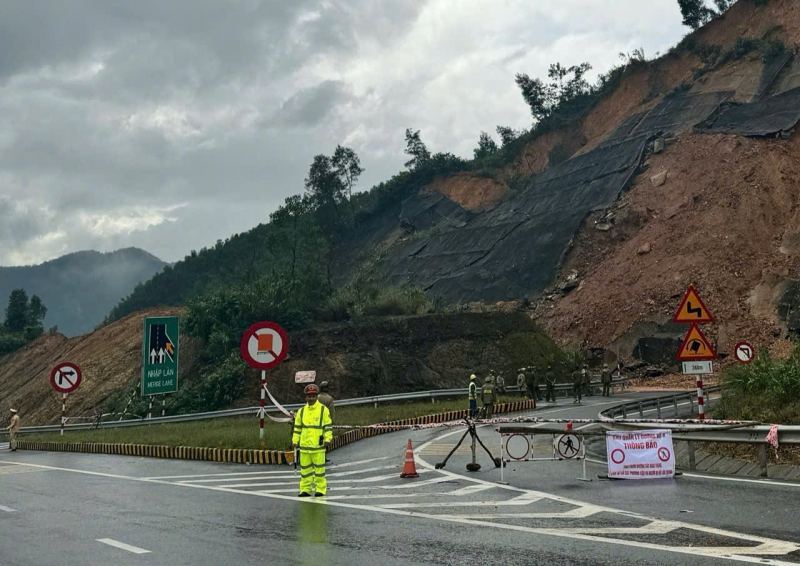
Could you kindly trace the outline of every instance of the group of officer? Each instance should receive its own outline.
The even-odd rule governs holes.
[[[519,392],[526,391],[530,399],[542,400],[541,383],[543,379],[545,387],[545,401],[555,403],[555,385],[561,376],[568,376],[568,366],[564,363],[555,367],[551,362],[545,370],[532,366],[520,368],[516,383]],[[498,394],[505,393],[505,383],[502,376],[495,376],[492,370],[486,380],[480,388],[477,383],[477,377],[474,373],[470,377],[469,393],[470,415],[474,419],[478,414],[477,400],[480,396],[482,407],[482,416],[490,419],[493,414],[493,406],[497,399]],[[584,363],[581,367],[576,367],[571,373],[574,398],[574,404],[582,403],[582,395],[592,396],[591,375],[589,371],[588,364]],[[603,388],[602,396],[610,396],[613,373],[608,364],[604,364],[601,374],[601,381]]]

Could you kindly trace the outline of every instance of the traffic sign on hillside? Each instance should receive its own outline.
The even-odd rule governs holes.
[[[70,362],[61,362],[52,369],[50,377],[50,383],[54,390],[60,393],[70,393],[76,390],[79,386],[82,380],[82,373],[78,365]]]
[[[171,393],[177,392],[178,388],[179,320],[175,315],[170,317],[145,317],[144,322],[143,345],[142,349],[143,357],[141,392],[142,396],[146,396]]]
[[[711,344],[704,334],[702,333],[697,325],[693,324],[690,328],[675,358],[679,361],[713,360],[718,357]]]
[[[262,370],[271,369],[278,366],[286,356],[288,352],[289,343],[287,334],[278,324],[271,322],[259,322],[254,324],[244,332],[240,345],[240,351],[243,358],[252,368]]]
[[[747,364],[751,363],[754,357],[754,349],[752,345],[747,342],[743,341],[735,344],[735,357],[738,361],[742,363]]]
[[[673,322],[678,323],[703,323],[714,322],[714,317],[705,305],[694,287],[690,286],[685,295],[678,310],[673,317]]]

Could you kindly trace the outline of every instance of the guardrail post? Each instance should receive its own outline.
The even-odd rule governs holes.
[[[694,441],[687,441],[687,450],[689,462],[689,467],[692,471],[696,469],[695,446]]]
[[[759,461],[761,473],[760,474],[761,476],[766,477],[768,476],[766,444],[761,444],[759,447]]]
[[[638,404],[638,409],[640,417],[640,418],[644,418],[643,405],[640,401]]]
[[[691,394],[689,394],[690,408],[690,414],[694,415],[694,399]]]
[[[661,411],[661,405],[660,398],[656,398],[657,418],[660,419],[661,419],[662,416]]]
[[[627,419],[627,407],[628,406],[624,405],[622,407],[622,413],[623,419]]]
[[[678,405],[677,396],[673,396],[673,404],[675,416],[677,417],[678,413]]]
[[[376,400],[374,403],[374,408],[377,409],[378,407],[378,403]]]

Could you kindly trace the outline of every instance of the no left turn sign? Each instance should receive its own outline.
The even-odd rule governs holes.
[[[268,370],[278,366],[287,355],[289,343],[288,337],[284,329],[274,322],[259,322],[254,324],[244,332],[240,346],[240,351],[243,358],[253,369]]]
[[[54,367],[50,376],[50,382],[53,389],[60,393],[70,393],[76,390],[80,384],[82,379],[82,374],[80,368],[75,364],[68,362],[62,362]]]

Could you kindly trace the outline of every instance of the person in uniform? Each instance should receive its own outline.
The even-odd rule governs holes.
[[[495,387],[491,384],[489,376],[487,377],[481,391],[481,399],[485,418],[493,418],[493,406],[496,401],[497,396],[496,394]]]
[[[527,382],[529,390],[529,397],[538,401],[542,400],[539,371],[537,367],[531,366],[527,368]]]
[[[526,381],[524,372],[526,368],[520,368],[517,378],[516,383],[517,388],[520,395],[524,394],[526,387]]]
[[[584,393],[588,396],[592,396],[591,375],[588,368],[588,364],[584,362],[582,371],[584,388]]]
[[[612,374],[609,369],[608,364],[604,364],[602,373],[601,377],[601,381],[603,386],[603,396],[610,396],[611,384],[612,378]]]
[[[572,374],[572,381],[574,397],[574,404],[579,404],[582,400],[583,374],[581,370],[576,367]]]
[[[313,486],[316,497],[325,496],[327,491],[327,481],[325,475],[325,454],[332,440],[332,422],[329,410],[318,400],[319,388],[313,384],[309,384],[305,388],[306,405],[300,408],[295,416],[292,443],[292,449],[299,448],[299,460],[301,472],[301,478],[299,488],[299,497],[310,497]]]
[[[334,408],[335,402],[333,398],[329,393],[329,382],[324,381],[319,384],[320,393],[318,397],[319,402],[328,408],[332,421],[335,416]]]
[[[477,377],[474,373],[470,377],[469,390],[468,388],[469,408],[469,414],[470,418],[475,418],[477,411],[477,385],[476,381]]]
[[[497,394],[505,394],[505,383],[504,378],[501,374],[496,377],[495,385],[495,389]]]
[[[11,451],[16,451],[17,447],[16,437],[20,428],[20,419],[18,415],[18,411],[12,407],[10,411],[12,415],[10,424],[8,428],[10,439],[9,447]]]
[[[545,377],[546,385],[546,401],[556,403],[555,394],[555,387],[556,376],[553,370],[552,365],[548,365],[547,370]]]

